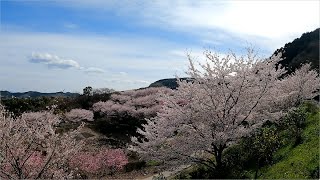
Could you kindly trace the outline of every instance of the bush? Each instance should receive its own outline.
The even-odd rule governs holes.
[[[316,114],[310,110],[306,119],[306,126],[303,130],[301,134],[302,139],[301,143],[295,146],[289,144],[280,149],[274,156],[278,161],[273,165],[264,169],[261,177],[264,178],[299,178],[319,178],[319,134],[320,130],[319,121],[320,113],[318,108],[318,113]],[[313,110],[314,108],[308,108]]]
[[[69,163],[70,167],[76,170],[81,174],[85,174],[86,177],[101,177],[104,175],[109,174],[113,174],[115,171],[123,169],[123,168],[128,162],[128,160],[123,150],[119,149],[106,149],[104,148],[97,151],[94,151],[80,152],[72,158],[71,159]]]
[[[301,138],[303,128],[305,127],[306,123],[307,112],[305,106],[300,106],[300,107],[294,110],[285,117],[281,124],[282,128],[287,135],[286,135],[288,139],[287,141],[292,141],[292,137],[294,140],[294,146],[296,146],[302,142],[302,136]]]
[[[126,165],[124,168],[126,172],[130,172],[135,170],[139,170],[145,167],[146,167],[146,162],[144,161],[133,161],[135,162],[130,162],[127,164]]]
[[[158,166],[162,164],[162,162],[155,160],[151,160],[147,162],[146,161],[146,166]]]
[[[146,123],[146,121],[144,120],[138,119],[129,115],[123,114],[124,115],[117,114],[119,115],[109,116],[110,117],[101,115],[99,113],[95,113],[95,118],[94,116],[95,121],[91,124],[89,125],[92,129],[105,135],[108,137],[117,139],[123,142],[123,143],[127,143],[131,141],[131,136],[136,136],[142,138],[142,136],[141,135],[137,133],[137,128],[139,128],[143,129],[142,124]]]

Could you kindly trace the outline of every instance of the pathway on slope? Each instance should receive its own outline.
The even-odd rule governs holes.
[[[171,177],[175,175],[179,172],[180,172],[185,169],[191,166],[192,165],[182,165],[178,167],[171,171],[165,171],[161,172],[164,177],[166,178]],[[141,179],[142,180],[153,180],[151,179],[155,176],[159,176],[159,173],[155,174],[151,176]]]

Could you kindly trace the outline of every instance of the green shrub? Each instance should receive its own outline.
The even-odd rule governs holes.
[[[146,162],[146,166],[158,166],[162,164],[162,162],[154,160],[151,160]]]
[[[320,114],[319,109],[315,106],[313,107],[309,104],[306,109],[307,115],[305,127],[301,133],[301,143],[297,145],[289,144],[280,149],[274,156],[278,161],[274,165],[266,167],[263,171],[261,178],[319,178],[319,135],[320,129],[319,122]],[[319,112],[315,114],[315,109]]]

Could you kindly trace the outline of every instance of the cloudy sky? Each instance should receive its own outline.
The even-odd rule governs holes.
[[[262,1],[242,1],[238,0],[230,1],[180,0],[175,1],[165,0],[66,0],[0,0],[1,6],[0,61],[0,90],[21,91],[35,90],[45,92],[64,91],[81,92],[84,87],[89,86],[96,88],[108,87],[118,90],[124,90],[148,86],[152,82],[164,78],[171,78],[177,75],[182,76],[187,67],[186,53],[190,53],[196,58],[201,60],[203,51],[209,48],[223,53],[231,49],[240,54],[245,46],[253,46],[265,57],[270,56],[274,50],[299,37],[305,32],[312,31],[319,27],[319,1],[306,0]]]

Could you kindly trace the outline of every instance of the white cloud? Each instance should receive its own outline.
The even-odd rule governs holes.
[[[270,38],[278,38],[280,37],[301,34],[307,31],[313,30],[319,26],[319,1],[282,1],[235,1],[230,4],[223,15],[223,17],[217,24],[221,27],[240,33]]]
[[[97,74],[101,74],[105,72],[103,69],[93,67],[89,67],[89,68],[84,69],[84,72],[89,74],[92,73]]]
[[[139,1],[122,1],[108,0],[110,1],[96,0],[89,1],[83,0],[76,0],[77,4],[72,1],[57,1],[63,5],[75,8],[90,8],[99,11],[114,11],[119,16],[129,17],[134,20],[140,25],[153,26],[159,28],[183,32],[196,35],[205,43],[209,43],[215,45],[219,45],[226,41],[233,41],[242,44],[249,42],[267,48],[271,51],[282,46],[289,41],[300,36],[304,32],[312,31],[319,27],[320,5],[320,1],[316,0],[296,1],[298,0],[281,0],[277,1],[261,0],[257,1],[249,0],[217,1],[205,1],[183,0],[169,1],[171,0]]]
[[[268,1],[264,0],[258,1],[249,1],[239,0],[237,1],[200,1],[196,3],[193,1],[176,1],[174,4],[168,3],[149,3],[153,6],[151,10],[162,11],[160,15],[157,13],[148,13],[144,16],[157,20],[158,18],[161,23],[167,23],[176,28],[191,28],[214,29],[220,29],[239,34],[265,37],[270,38],[285,36],[298,33],[299,34],[309,30],[313,30],[319,26],[319,1]]]
[[[266,47],[271,51],[282,46],[289,41],[300,36],[303,32],[311,31],[319,27],[319,1],[294,1],[220,1],[216,2],[208,1],[201,1],[197,3],[194,1],[178,1],[172,4],[161,3],[160,5],[152,4],[152,8],[146,8],[152,11],[142,15],[151,23],[160,27],[165,27],[189,32],[193,34],[197,33],[205,41],[212,41],[214,45],[226,41],[247,41],[258,45],[262,47]]]
[[[90,74],[101,74],[105,72],[104,70],[100,68],[92,67],[84,68],[86,67],[81,67],[77,61],[69,59],[65,59],[61,58],[56,55],[54,55],[47,53],[32,53],[32,54],[29,60],[32,63],[36,63],[45,64],[49,67],[48,68],[64,69],[68,69],[72,68],[80,70],[83,70],[85,73]]]
[[[47,65],[48,65],[49,68],[53,68],[64,69],[73,68],[80,69],[80,66],[78,62],[74,60],[68,59],[63,59],[55,55],[53,55],[46,53],[32,53],[31,57],[29,60],[30,62],[35,63],[43,63]]]

